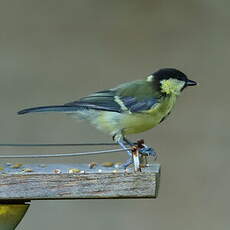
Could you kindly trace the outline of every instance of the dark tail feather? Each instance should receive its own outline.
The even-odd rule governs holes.
[[[18,112],[19,115],[28,113],[43,112],[73,112],[79,110],[79,107],[75,106],[74,107],[72,106],[59,105],[56,105],[52,106],[47,106],[37,107],[29,108],[22,110]]]

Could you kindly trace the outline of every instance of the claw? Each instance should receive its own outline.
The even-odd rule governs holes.
[[[129,165],[134,164],[134,170],[137,171],[141,171],[140,165],[140,161],[146,165],[147,165],[147,157],[149,156],[153,156],[155,161],[158,156],[158,155],[154,149],[144,144],[144,140],[143,139],[138,141],[135,144],[129,141],[124,137],[121,138],[117,138],[117,143],[128,153],[129,157],[129,159],[123,164],[119,167],[126,169]],[[132,152],[128,149],[127,148],[125,144],[130,145],[132,148]]]
[[[138,145],[140,154],[142,154],[144,156],[153,156],[154,158],[154,160],[156,160],[158,156],[157,152],[152,148],[147,146],[147,145],[144,144],[144,140],[142,139],[140,140],[138,140],[137,144],[138,142]]]
[[[144,147],[139,150],[142,155],[147,156],[156,156],[157,154],[153,148],[146,146]]]

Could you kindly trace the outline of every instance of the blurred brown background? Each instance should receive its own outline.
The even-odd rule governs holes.
[[[71,0],[61,1],[1,0],[0,5],[0,104],[1,108],[0,125],[0,143],[65,143],[91,141],[111,141],[109,137],[101,133],[82,122],[78,123],[61,114],[17,116],[15,112],[26,107],[41,105],[59,104],[74,100],[91,92],[115,86],[120,83],[144,77],[161,67],[176,67],[185,72],[190,78],[199,82],[200,86],[186,90],[179,99],[175,110],[167,121],[153,130],[132,137],[133,139],[144,137],[147,143],[153,145],[160,154],[159,162],[162,166],[162,177],[159,198],[155,200],[94,200],[72,201],[41,201],[33,202],[29,211],[18,228],[19,230],[62,229],[148,229],[225,230],[229,229],[229,194],[230,190],[229,179],[229,114],[229,73],[230,47],[229,12],[230,2],[223,0],[209,0],[139,1]],[[88,162],[92,159],[97,161],[110,160],[126,160],[126,154],[118,153],[105,156],[61,160],[71,162]],[[12,153],[70,152],[77,149],[60,149],[12,150],[2,148],[1,152]],[[48,162],[60,162],[60,159],[52,159]],[[38,160],[44,164],[48,160]]]

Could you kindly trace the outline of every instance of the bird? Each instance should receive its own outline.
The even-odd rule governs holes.
[[[175,104],[178,97],[182,92],[186,88],[197,85],[197,82],[189,79],[184,73],[177,69],[173,68],[162,68],[142,79],[124,83],[112,88],[90,94],[79,99],[62,105],[41,106],[23,109],[18,112],[19,115],[30,113],[51,112],[60,112],[72,115],[72,117],[85,120],[89,122],[98,129],[112,136],[114,141],[120,145],[123,149],[127,150],[129,156],[128,160],[122,165],[126,168],[133,163],[132,154],[126,147],[126,145],[132,146],[134,144],[127,139],[127,135],[132,134],[140,133],[153,128],[164,121],[170,114]],[[155,154],[154,149],[151,154]]]

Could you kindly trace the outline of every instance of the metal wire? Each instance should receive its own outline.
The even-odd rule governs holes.
[[[17,144],[8,143],[4,144],[0,144],[0,147],[53,147],[57,146],[58,147],[63,146],[67,147],[68,146],[108,146],[119,145],[116,143],[84,143],[72,144],[74,143],[67,144],[69,143],[65,144],[59,144],[55,143],[51,144],[50,143],[46,144]]]
[[[130,150],[130,148],[126,148],[128,149],[111,149],[107,150],[93,151],[86,152],[72,153],[67,153],[51,154],[39,155],[41,154],[27,155],[20,155],[22,154],[14,155],[0,155],[0,158],[33,158],[42,158],[59,157],[72,157],[77,156],[90,155],[101,154],[117,152],[121,152],[126,150]]]

